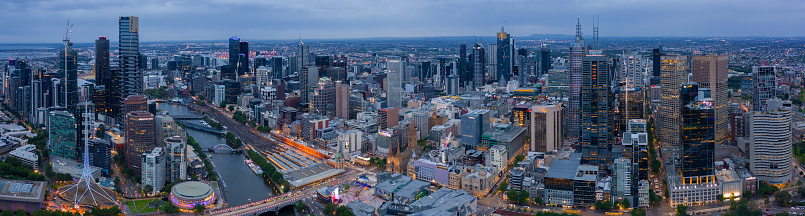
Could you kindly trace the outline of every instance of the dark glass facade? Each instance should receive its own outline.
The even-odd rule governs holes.
[[[682,165],[680,171],[683,177],[708,176],[714,175],[714,142],[715,138],[714,123],[715,123],[714,110],[712,104],[714,100],[707,98],[705,99],[697,98],[699,90],[697,83],[684,83],[681,88],[682,112],[682,135],[681,140],[683,149],[682,154]]]
[[[612,160],[607,160],[608,156],[612,149],[613,126],[612,111],[611,105],[614,99],[610,89],[609,68],[608,58],[601,56],[585,56],[582,61],[581,111],[582,135],[581,143],[583,156],[582,160],[592,165],[604,166],[604,164]]]

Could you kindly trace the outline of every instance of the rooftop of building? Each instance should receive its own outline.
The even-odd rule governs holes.
[[[574,153],[567,159],[559,159],[561,158],[554,159],[547,172],[545,178],[570,179],[574,179],[576,174],[577,169],[580,165],[580,161],[581,155],[580,153]]]
[[[21,202],[27,202],[40,203],[44,200],[45,196],[45,192],[47,188],[47,182],[34,181],[20,180],[0,179],[0,200],[8,201]]]
[[[526,131],[526,128],[522,127],[514,126],[509,123],[499,124],[494,127],[490,129],[485,131],[482,136],[487,137],[493,138],[500,141],[509,142],[513,141],[517,136]]]
[[[727,169],[722,169],[724,170],[720,170],[716,171],[716,177],[722,182],[732,182],[741,181],[741,177],[740,176],[735,170]]]
[[[360,200],[356,200],[347,204],[346,207],[350,209],[355,216],[374,216],[375,214],[375,207],[365,203]]]

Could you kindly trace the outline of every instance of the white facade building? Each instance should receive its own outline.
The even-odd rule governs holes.
[[[215,105],[217,105],[225,101],[225,86],[223,85],[215,85],[215,93],[213,101]]]
[[[164,185],[166,172],[165,171],[165,158],[163,148],[157,147],[150,152],[143,153],[142,166],[142,175],[141,173],[142,180],[141,182],[143,187],[150,184],[153,188],[152,192],[157,191],[161,191]]]
[[[495,168],[497,172],[501,172],[507,164],[508,160],[507,150],[505,145],[496,145],[491,147],[490,147],[486,155],[486,166]]]
[[[793,176],[792,133],[791,127],[792,117],[792,103],[789,101],[782,101],[778,99],[767,100],[767,107],[762,111],[752,113],[750,133],[750,170],[754,173],[758,180],[780,187],[790,184]]]
[[[613,200],[624,199],[628,196],[632,196],[631,192],[632,182],[632,176],[631,176],[633,164],[631,160],[627,158],[621,157],[614,160],[613,181],[615,193],[614,191],[613,195],[616,196],[612,198]]]
[[[338,133],[337,142],[337,146],[339,147],[339,151],[345,156],[358,155],[361,153],[362,145],[362,139],[363,133],[359,130],[353,129],[341,132],[343,131],[336,132]]]

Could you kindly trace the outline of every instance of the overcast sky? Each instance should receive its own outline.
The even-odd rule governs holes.
[[[505,29],[515,37],[536,34],[575,34],[576,17],[581,17],[583,32],[591,35],[592,13],[600,14],[600,36],[805,36],[805,1],[799,0],[504,0],[490,1],[468,0],[225,0],[1,0],[0,6],[0,43],[60,43],[69,18],[72,25],[72,40],[78,42],[92,42],[99,36],[106,36],[116,42],[119,16],[138,16],[140,21],[140,41],[188,40],[223,40],[236,35],[245,40],[310,38],[319,39],[385,37],[456,36],[493,36],[505,22]]]

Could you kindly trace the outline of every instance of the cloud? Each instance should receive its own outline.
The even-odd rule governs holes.
[[[140,0],[134,1],[112,0],[8,0],[0,2],[0,24],[4,29],[0,34],[0,41],[4,43],[60,42],[68,18],[73,24],[73,41],[88,42],[100,36],[117,37],[117,16],[140,16],[141,41],[224,39],[235,34],[245,39],[338,38],[442,36],[492,36],[505,22],[506,30],[516,36],[547,33],[556,34],[573,34],[577,16],[581,19],[585,33],[589,34],[592,14],[597,13],[600,17],[600,35],[605,36],[805,36],[805,28],[801,28],[805,15],[805,2],[796,0],[775,0],[761,1],[739,0],[688,0],[666,1],[632,0],[570,0],[564,1],[542,0],[507,0],[493,1],[471,0],[342,0],[338,1],[322,0],[279,1],[275,0],[168,0]]]

